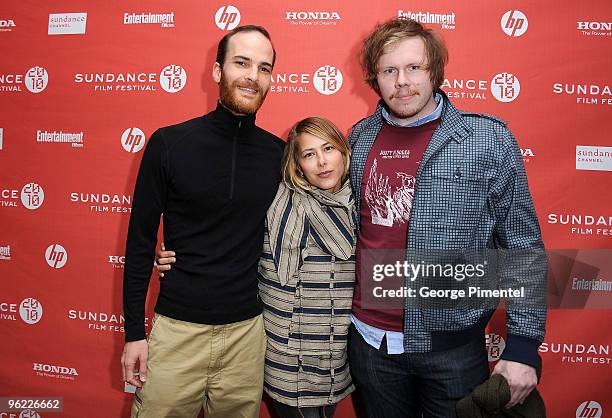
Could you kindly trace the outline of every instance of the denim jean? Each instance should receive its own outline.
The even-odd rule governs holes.
[[[287,405],[274,400],[274,405],[280,418],[333,418],[337,404],[333,404],[325,406],[315,407],[306,407],[300,408]]]
[[[484,335],[466,344],[449,350],[425,353],[395,354],[387,354],[386,338],[378,350],[367,343],[352,324],[349,333],[349,360],[354,382],[363,401],[368,418],[411,418],[447,418],[456,417],[455,407],[458,400],[469,394],[474,388],[485,381],[489,375],[489,370]]]

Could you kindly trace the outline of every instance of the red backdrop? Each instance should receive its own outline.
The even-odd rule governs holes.
[[[236,24],[261,24],[270,30],[278,54],[271,91],[258,116],[258,124],[282,137],[299,118],[317,114],[334,120],[343,130],[373,111],[377,98],[363,83],[357,57],[363,38],[375,23],[401,14],[417,18],[442,33],[451,52],[444,89],[460,109],[495,114],[508,121],[521,146],[546,245],[551,249],[578,249],[553,257],[555,289],[562,292],[558,309],[550,310],[545,343],[540,349],[545,367],[540,387],[551,417],[600,417],[612,410],[609,312],[612,249],[611,176],[612,164],[610,71],[612,67],[612,4],[607,1],[424,1],[235,1],[231,4],[214,1],[128,1],[99,3],[63,0],[50,5],[41,1],[5,1],[0,7],[0,45],[3,57],[0,67],[0,263],[0,396],[63,396],[64,413],[38,412],[39,416],[104,417],[128,416],[132,395],[125,393],[119,366],[124,337],[121,298],[124,247],[134,182],[145,141],[156,128],[200,115],[213,109],[218,91],[211,77],[217,41]],[[503,316],[497,315],[491,325],[489,343],[492,362],[504,346]],[[341,404],[338,417],[354,417],[354,404],[348,399]],[[576,280],[600,283],[587,291]],[[0,418],[17,417],[20,413],[0,414]],[[149,297],[149,319],[155,298]],[[261,416],[269,416],[265,405]]]

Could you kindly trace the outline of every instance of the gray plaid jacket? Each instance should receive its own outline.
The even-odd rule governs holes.
[[[504,121],[491,116],[458,111],[443,92],[439,91],[445,101],[440,123],[430,140],[417,173],[414,198],[408,229],[407,259],[413,253],[425,250],[507,249],[527,252],[532,258],[525,263],[515,260],[522,268],[507,266],[505,271],[497,271],[500,281],[527,287],[537,293],[546,289],[546,259],[538,221],[534,209],[518,144]],[[477,330],[469,335],[480,335],[492,313],[492,309],[468,309],[458,310],[413,308],[406,302],[404,318],[404,348],[407,353],[435,351],[444,345],[435,343],[456,339],[462,332]],[[546,305],[515,308],[508,302],[507,321],[508,338],[502,358],[531,365],[539,369],[538,347],[545,337]],[[361,209],[361,186],[368,154],[383,124],[381,100],[374,114],[355,124],[348,138],[352,147],[350,174],[358,217]]]

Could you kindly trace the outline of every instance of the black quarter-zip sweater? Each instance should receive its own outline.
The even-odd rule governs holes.
[[[284,145],[282,140],[255,125],[255,116],[236,116],[219,104],[215,111],[180,124],[159,129],[151,137],[144,152],[136,183],[127,239],[123,289],[126,341],[145,339],[144,317],[146,296],[150,279],[160,218],[163,213],[165,247],[177,252],[177,260],[161,283],[155,311],[160,314],[183,321],[206,324],[226,324],[249,319],[261,313],[262,307],[257,295],[257,265],[262,252],[265,214],[276,193],[280,179],[281,161]]]

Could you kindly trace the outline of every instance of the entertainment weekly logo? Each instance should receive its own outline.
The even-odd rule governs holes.
[[[592,365],[598,367],[610,367],[612,360],[610,356],[610,346],[607,344],[599,344],[592,342],[543,342],[538,349],[540,353],[558,358],[561,363],[582,366]]]
[[[528,27],[528,20],[525,14],[518,10],[508,10],[502,17],[500,22],[502,30],[506,35],[513,37],[519,37],[523,35],[526,31]]]
[[[51,378],[64,380],[75,381],[79,374],[75,367],[69,367],[62,365],[53,365],[42,363],[33,363],[32,369],[35,375],[39,377]]]
[[[460,78],[444,79],[441,87],[447,94],[449,98],[453,98],[477,100],[488,100],[488,92],[497,100],[505,103],[513,101],[519,96],[520,90],[520,83],[518,77],[512,73],[504,72],[493,75],[490,81],[481,79],[466,79]]]
[[[83,139],[84,135],[83,131],[76,133],[65,132],[62,130],[58,131],[56,130],[50,131],[44,130],[36,130],[36,143],[43,143],[66,144],[73,148],[83,148],[84,144]]]
[[[337,67],[330,65],[323,65],[316,69],[312,74],[308,73],[285,73],[281,72],[275,73],[271,76],[271,81],[270,92],[274,93],[289,94],[307,94],[312,92],[311,86],[319,93],[323,95],[331,95],[336,93],[341,89],[343,82],[343,76],[341,70]]]
[[[48,27],[48,35],[84,34],[86,31],[87,13],[63,13],[61,14],[49,14]]]
[[[24,185],[21,189],[6,188],[0,187],[0,208],[5,207],[12,207],[14,208],[23,207],[30,210],[35,210],[41,207],[44,201],[45,196],[43,188],[37,183],[32,182]]]
[[[92,212],[102,215],[113,214],[127,214],[131,213],[132,197],[131,195],[120,194],[98,193],[70,192],[70,202],[81,207],[86,207]]]
[[[569,234],[574,235],[592,236],[612,238],[612,216],[575,214],[569,213],[549,213],[547,217],[547,223],[550,225],[557,225],[564,228]]]
[[[612,147],[588,146],[576,145],[576,170],[608,171],[612,171]]]
[[[175,93],[180,91],[185,87],[187,80],[187,74],[184,68],[178,65],[170,64],[161,69],[160,73],[150,72],[114,72],[74,73],[74,84],[86,86],[95,92],[102,93],[120,92],[123,93],[145,93],[158,91],[158,86],[168,93]]]
[[[316,26],[336,26],[342,19],[338,11],[285,11],[285,21],[291,25],[309,27]]]
[[[7,246],[0,246],[0,260],[4,260],[9,261],[11,260],[11,249],[10,245],[5,245]]]
[[[230,31],[237,27],[240,22],[241,18],[241,14],[238,8],[232,5],[224,5],[218,9],[215,15],[215,22],[218,28],[225,31]]]
[[[175,28],[175,23],[174,19],[176,14],[173,11],[168,13],[135,13],[125,12],[123,15],[123,25],[149,25],[154,24],[159,25],[163,28]]]
[[[434,13],[419,11],[406,11],[399,9],[396,16],[401,19],[411,19],[419,22],[423,24],[435,25],[439,25],[440,28],[446,30],[453,30],[457,27],[455,21],[456,15],[454,12],[444,13]]]
[[[612,37],[612,22],[598,21],[577,21],[577,29],[582,36],[593,37],[606,37],[604,38]]]
[[[21,303],[0,300],[0,320],[11,321],[17,321],[18,316],[25,324],[33,325],[37,323],[42,319],[43,311],[41,303],[36,298],[28,297],[19,302]]]
[[[45,68],[40,66],[35,66],[28,69],[24,74],[18,73],[0,73],[0,92],[24,92],[23,86],[27,91],[36,94],[40,93],[45,90],[48,84],[49,78],[48,74]]]
[[[601,405],[596,401],[591,400],[589,401],[584,401],[577,407],[576,412],[576,418],[601,418],[603,415],[603,409]]]
[[[553,93],[564,96],[575,98],[575,103],[579,105],[592,106],[603,106],[612,105],[612,88],[607,84],[584,83],[580,84],[569,82],[553,83]]]
[[[489,362],[494,362],[499,360],[505,348],[506,344],[504,339],[502,336],[492,333],[485,335],[487,353]]]
[[[85,327],[92,332],[105,334],[106,333],[124,333],[125,318],[121,313],[111,312],[106,312],[83,310],[74,308],[67,311],[67,319],[76,325],[81,327]],[[145,317],[145,328],[149,327],[150,321],[149,317]]]
[[[11,32],[16,26],[15,21],[11,19],[0,19],[0,32]]]

